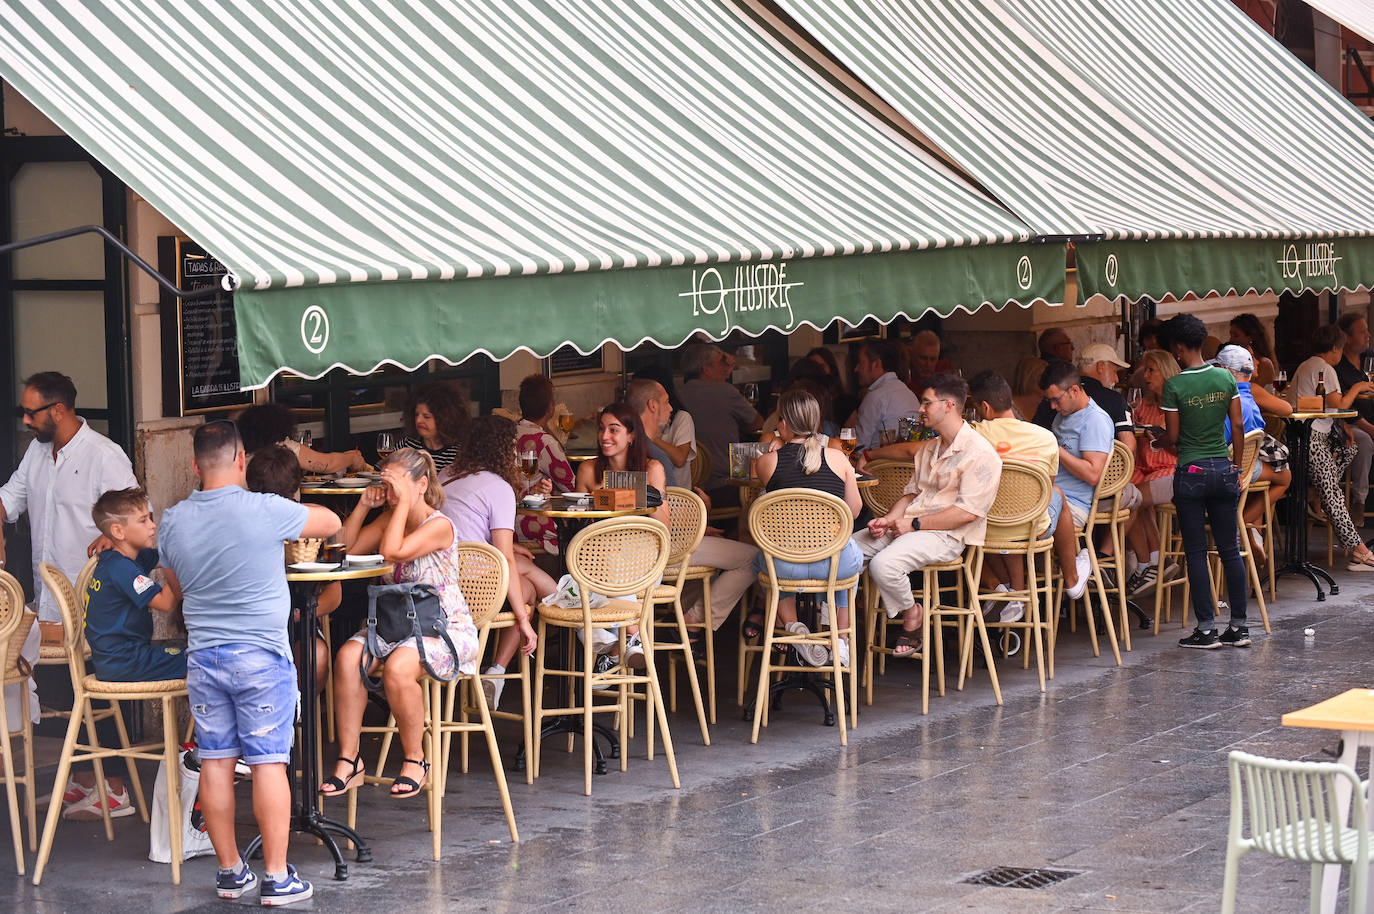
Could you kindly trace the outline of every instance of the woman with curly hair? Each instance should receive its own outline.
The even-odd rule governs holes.
[[[430,382],[420,386],[411,395],[406,405],[403,419],[405,434],[400,446],[426,450],[433,459],[438,472],[443,473],[458,455],[459,448],[465,436],[469,418],[466,399],[448,382]]]
[[[484,672],[488,676],[503,674],[513,659],[518,646],[528,655],[536,648],[536,635],[530,624],[531,604],[553,593],[556,586],[552,578],[533,564],[531,553],[515,545],[516,495],[516,424],[503,417],[488,414],[472,421],[458,456],[443,481],[445,496],[441,510],[453,523],[459,540],[490,543],[505,556],[510,572],[506,595],[518,625],[500,631],[492,665]],[[505,680],[483,679],[483,685],[490,707],[497,707]]]
[[[320,473],[337,473],[370,468],[358,449],[342,452],[320,452],[295,440],[296,420],[292,411],[282,404],[270,403],[246,408],[237,415],[236,422],[244,448],[250,459],[258,452],[266,448],[279,445],[291,451],[296,457],[303,471]]]

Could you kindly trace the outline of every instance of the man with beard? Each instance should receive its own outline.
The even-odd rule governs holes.
[[[76,389],[70,377],[52,371],[42,372],[25,379],[20,408],[24,425],[32,429],[35,436],[17,469],[0,491],[0,522],[13,522],[27,510],[32,533],[32,570],[38,618],[48,623],[61,621],[55,598],[43,587],[38,566],[46,560],[74,581],[87,559],[89,545],[101,535],[92,518],[92,506],[104,491],[138,486],[128,457],[117,444],[92,429],[75,411]],[[5,559],[5,540],[0,531],[0,565]]]

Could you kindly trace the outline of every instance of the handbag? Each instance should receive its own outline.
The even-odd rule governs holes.
[[[381,642],[397,646],[412,639],[422,666],[429,676],[443,682],[450,682],[460,674],[458,652],[448,633],[448,620],[436,588],[427,583],[411,582],[391,585],[373,585],[368,587],[368,610],[365,646],[360,662],[362,680],[368,690],[379,693],[383,687],[382,679],[371,677],[369,671],[374,661],[385,658]],[[452,675],[446,677],[438,674],[430,663],[426,651],[425,637],[437,637],[453,656]]]

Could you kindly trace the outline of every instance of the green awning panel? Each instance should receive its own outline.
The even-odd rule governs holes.
[[[692,312],[692,283],[720,282],[737,301],[775,301],[775,277],[787,276],[790,309],[729,306],[730,320],[752,332],[841,316],[913,314],[1062,297],[1062,246],[1033,245],[1027,226],[969,187],[906,137],[838,91],[729,2],[450,0],[425,4],[239,3],[188,9],[169,0],[134,0],[108,7],[0,0],[0,75],[225,265],[242,284],[237,300],[244,385],[258,387],[283,368],[314,376],[334,364],[364,372],[385,361],[410,367],[432,356],[456,362],[477,351],[503,355],[522,347],[544,355],[568,340],[585,350],[607,339],[628,346],[647,338],[675,344],[694,329],[723,333],[722,309]],[[322,343],[307,329],[323,313],[330,328]]]
[[[1340,289],[1374,285],[1374,261],[1360,254],[1374,231],[1374,125],[1362,114],[1259,28],[1229,0],[872,0],[848,4],[821,0],[778,0],[778,5],[993,196],[1040,234],[1103,238],[1103,245],[1078,244],[1080,262],[1104,267],[1079,273],[1080,293],[1143,297],[1245,289],[1322,288],[1328,279],[1301,270],[1284,281],[1284,249],[1334,244],[1349,255],[1336,274]],[[1116,253],[1116,283],[1105,282],[1106,261]]]

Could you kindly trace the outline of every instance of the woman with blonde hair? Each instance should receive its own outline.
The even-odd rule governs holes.
[[[382,465],[383,495],[369,486],[344,524],[343,535],[349,553],[379,553],[396,567],[384,583],[427,583],[435,588],[448,621],[447,633],[457,652],[456,659],[439,637],[425,637],[426,659],[438,675],[474,672],[479,648],[476,628],[460,590],[459,542],[453,522],[439,510],[445,497],[431,456],[421,449],[401,448],[392,453]],[[385,692],[404,750],[401,770],[389,789],[391,798],[411,797],[422,792],[431,764],[423,752],[424,712],[420,678],[426,674],[413,640],[392,644],[383,643],[370,674],[380,668]],[[361,782],[364,770],[359,751],[362,719],[367,700],[360,668],[366,642],[365,632],[358,632],[337,651],[334,676],[338,756],[334,774],[323,781],[319,791],[326,795],[343,794]],[[367,515],[375,508],[382,508],[377,518],[365,524]]]
[[[779,447],[760,456],[754,461],[754,474],[769,492],[787,488],[805,488],[826,492],[844,500],[855,518],[862,508],[854,469],[841,450],[827,447],[827,439],[821,432],[821,407],[816,397],[804,388],[792,387],[782,395],[778,404],[776,434]],[[830,560],[805,565],[775,561],[776,574],[788,578],[827,578]],[[797,620],[795,595],[785,594],[778,603],[777,622],[792,633],[809,633],[805,625]],[[839,556],[836,578],[844,578],[857,574],[862,566],[862,554],[852,538]],[[803,645],[797,650],[804,661],[818,666],[828,662],[828,650],[818,645]],[[842,629],[848,625],[848,592],[838,592],[836,596],[835,614]],[[760,634],[763,618],[755,613],[745,620],[743,632],[747,638]],[[768,568],[761,553],[755,560],[755,570],[761,573]],[[848,651],[847,641],[841,640],[841,655]],[[849,658],[842,655],[841,662],[848,664]]]
[[[1161,448],[1149,434],[1136,437],[1135,464],[1131,482],[1141,493],[1141,504],[1134,514],[1127,532],[1127,541],[1137,560],[1137,568],[1127,580],[1127,591],[1133,595],[1145,593],[1156,585],[1159,577],[1159,539],[1154,506],[1173,501],[1173,478],[1177,465],[1176,452]],[[1164,429],[1165,417],[1160,404],[1165,382],[1179,374],[1181,369],[1173,355],[1161,349],[1149,349],[1141,355],[1138,369],[1143,385],[1143,400],[1133,408],[1133,420],[1136,425]]]

